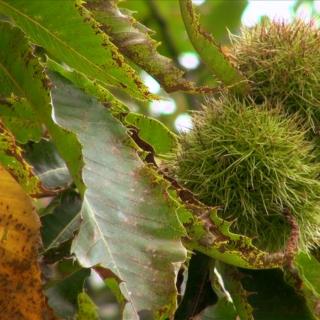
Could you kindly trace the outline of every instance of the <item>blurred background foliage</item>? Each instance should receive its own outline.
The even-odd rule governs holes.
[[[305,20],[318,19],[320,12],[320,0],[192,0],[200,14],[202,26],[215,37],[216,41],[225,48],[229,45],[228,32],[239,33],[241,25],[252,26],[263,18],[292,20],[295,16]],[[195,82],[199,85],[214,85],[215,81],[206,66],[202,64],[188,39],[180,14],[178,1],[172,0],[122,0],[119,5],[123,9],[130,10],[138,21],[151,30],[152,38],[159,42],[158,52],[173,59],[176,64],[187,73],[187,78]],[[148,103],[128,102],[129,106],[134,110],[157,118],[176,131],[186,131],[191,128],[190,110],[196,110],[201,104],[202,98],[181,93],[168,94],[160,88],[160,84],[145,72],[141,72],[142,79],[152,92],[160,96],[161,100]]]
[[[284,19],[288,22],[297,17],[308,21],[313,18],[320,26],[320,0],[192,0],[201,16],[201,24],[208,32],[212,33],[216,40],[226,51],[229,44],[228,32],[239,33],[241,25],[250,27],[266,17],[270,19]],[[152,38],[159,42],[158,52],[172,59],[178,67],[186,71],[187,78],[195,82],[199,85],[212,85],[216,82],[206,67],[202,64],[188,39],[179,10],[179,4],[177,0],[123,0],[119,3],[120,9],[132,11],[134,16],[141,24],[150,29]],[[127,104],[133,110],[156,118],[163,122],[170,128],[177,132],[185,132],[192,128],[191,111],[199,109],[205,97],[189,95],[179,92],[168,94],[160,87],[159,83],[144,71],[139,70],[134,64],[140,74],[145,84],[149,87],[150,91],[160,97],[159,101],[145,102],[128,100]],[[116,285],[109,283],[104,283],[96,272],[92,271],[86,284],[88,292],[98,306],[101,319],[115,320],[120,319],[119,306],[117,299]]]

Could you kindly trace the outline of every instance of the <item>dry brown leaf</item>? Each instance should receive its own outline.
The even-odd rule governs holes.
[[[48,312],[44,295],[42,291],[41,275],[40,268],[38,264],[38,249],[40,242],[40,220],[31,203],[30,199],[16,181],[4,168],[0,166],[0,319],[25,320],[36,320],[48,319]]]

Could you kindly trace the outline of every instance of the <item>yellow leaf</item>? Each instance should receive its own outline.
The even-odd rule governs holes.
[[[25,320],[36,320],[48,319],[48,312],[45,298],[42,292],[41,275],[40,269],[38,263],[38,249],[40,242],[40,220],[31,203],[30,199],[16,181],[4,168],[0,166],[0,319]]]

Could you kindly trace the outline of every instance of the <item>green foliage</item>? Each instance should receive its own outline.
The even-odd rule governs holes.
[[[318,133],[320,121],[320,62],[318,58],[320,39],[320,34],[318,29],[313,22],[307,23],[297,20],[290,24],[280,23],[265,21],[261,24],[249,29],[244,28],[240,36],[232,36],[233,45],[231,48],[232,53],[241,72],[250,82],[250,94],[255,101],[259,103],[266,99],[275,106],[280,101],[285,112],[292,113],[298,112],[303,118],[308,128],[312,128],[314,133]]]
[[[300,246],[305,249],[314,245],[319,239],[319,210],[320,184],[317,179],[319,169],[319,165],[314,163],[313,144],[305,140],[305,134],[297,128],[298,117],[285,117],[277,111],[271,113],[268,109],[268,105],[256,106],[253,102],[248,106],[231,96],[224,95],[220,100],[208,100],[208,106],[194,115],[194,129],[181,139],[181,145],[175,160],[175,174],[180,182],[195,193],[198,199],[209,205],[222,207],[220,216],[235,222],[232,227],[236,232],[256,238],[257,245],[263,248],[274,251],[284,248],[291,230],[284,213],[287,209],[297,220],[300,227]]]
[[[8,307],[29,319],[117,319],[115,313],[125,320],[209,319],[214,320],[312,320],[320,318],[319,260],[311,254],[319,252],[320,209],[319,154],[311,137],[319,130],[319,64],[318,60],[319,32],[314,25],[296,21],[290,25],[266,22],[252,29],[245,29],[239,37],[232,36],[232,48],[220,47],[216,40],[227,40],[226,26],[236,32],[247,0],[232,3],[224,0],[208,1],[198,7],[201,17],[195,12],[191,0],[139,0],[123,2],[116,0],[67,0],[63,1],[25,0],[0,0],[0,167],[4,167],[15,177],[9,185],[22,186],[32,199],[42,220],[41,240],[33,234],[23,206],[17,211],[22,223],[10,214],[12,205],[26,201],[37,225],[39,220],[25,194],[4,188],[0,200],[0,251],[7,254],[10,263],[3,261],[0,274],[1,318],[8,318]],[[156,78],[161,86],[158,94],[175,101],[177,113],[155,119],[148,116],[148,100],[159,98],[150,93],[138,75],[146,72]],[[193,131],[179,136],[170,131],[163,122],[200,105],[204,100],[207,107],[195,113]],[[189,73],[183,66],[180,53],[196,53],[203,61]],[[99,290],[90,277],[90,270],[95,270],[103,280]],[[40,260],[45,292],[50,309],[45,305],[40,286]],[[33,303],[24,293],[25,287],[33,294]],[[31,242],[36,248],[41,241],[40,251],[27,249]],[[118,308],[112,316],[109,312],[116,303]],[[210,100],[202,94],[217,94]],[[202,29],[202,22],[214,36]],[[23,258],[11,253],[18,250]],[[245,271],[238,267],[260,271]],[[11,276],[15,284],[8,285]],[[135,16],[128,8],[138,11]]]
[[[24,148],[26,160],[33,166],[33,169],[41,181],[44,186],[49,189],[62,189],[67,187],[72,184],[73,181],[65,162],[60,156],[56,148],[52,142],[44,139],[43,139],[37,143],[30,143]]]
[[[133,69],[126,63],[116,47],[112,44],[107,36],[103,34],[98,25],[91,17],[88,11],[82,6],[81,1],[75,1],[69,0],[61,2],[34,1],[18,0],[6,1],[0,0],[0,11],[14,20],[14,23],[27,33],[34,43],[43,47],[47,50],[50,55],[85,74],[89,77],[98,80],[105,84],[116,86],[141,99],[149,98],[149,93],[143,84],[136,75]],[[65,21],[69,21],[69,28],[59,22],[58,16]],[[73,29],[77,30],[78,37],[74,37]],[[84,20],[89,23],[83,23]]]
[[[35,195],[39,194],[41,189],[40,181],[38,177],[34,175],[32,171],[32,167],[25,161],[22,155],[22,150],[16,143],[15,138],[10,131],[6,128],[5,128],[0,119],[0,161],[1,165],[5,168],[12,174],[22,187],[27,194]]]
[[[266,270],[262,271],[244,270],[240,270],[241,284],[248,293],[248,301],[253,309],[253,315],[254,319],[263,320],[282,320],[286,319],[295,320],[312,320],[316,319],[309,310],[303,295],[297,294],[293,288],[285,282],[283,274],[281,270]]]
[[[0,103],[0,113],[1,119],[8,128],[14,135],[17,141],[18,142],[24,144],[31,140],[34,141],[39,141],[41,138],[43,130],[40,124],[36,120],[36,115],[29,104],[25,98],[19,98],[14,96],[3,99]]]
[[[155,154],[164,156],[165,155],[172,152],[176,148],[177,144],[177,136],[169,130],[159,121],[155,119],[147,117],[143,115],[135,113],[129,113],[125,118],[125,122],[129,125],[131,125],[138,129],[139,135],[141,139],[148,143],[153,147]]]
[[[202,313],[199,317],[202,320],[234,320],[238,316],[233,302],[230,298],[229,292],[225,289],[223,281],[221,275],[217,271],[215,267],[215,261],[211,261],[210,268],[210,273],[211,285],[218,297],[217,303],[212,306],[207,307]]]
[[[121,52],[139,66],[150,74],[161,83],[167,92],[172,92],[180,90],[192,93],[199,92],[210,92],[210,89],[205,87],[197,87],[191,82],[184,78],[184,71],[178,68],[172,60],[158,53],[157,48],[160,44],[151,38],[150,31],[143,26],[136,20],[125,10],[119,9],[117,5],[118,0],[113,0],[106,2],[102,0],[88,0],[86,6],[93,14],[96,20],[102,24],[102,29],[110,36],[112,40],[118,47]]]
[[[77,312],[77,308],[78,296],[82,293],[85,281],[90,274],[90,270],[82,268],[78,265],[70,260],[61,260],[55,267],[55,278],[47,280],[47,284],[46,288],[45,293],[48,299],[49,306],[53,309],[58,316],[66,320],[70,320],[73,319]]]
[[[207,256],[200,253],[195,253],[191,258],[188,265],[188,281],[186,286],[184,295],[179,307],[175,315],[175,319],[178,320],[190,319],[198,314],[206,307],[215,304],[217,301],[217,297],[211,286],[210,275],[210,267],[211,259]]]
[[[79,310],[77,314],[76,320],[99,320],[99,317],[97,308],[93,302],[88,295],[84,292],[83,292],[78,295],[78,306]]]
[[[237,32],[239,25],[240,27],[242,13],[248,4],[247,0],[230,1],[218,0],[213,1],[206,1],[203,5],[199,7],[200,19],[204,27],[207,31],[212,33],[213,37],[220,42],[224,42],[228,41],[226,30],[233,32]],[[228,13],[226,16],[226,12]]]
[[[42,232],[43,248],[46,252],[51,249],[59,247],[60,245],[73,238],[79,227],[81,222],[80,211],[82,202],[78,194],[73,191],[68,190],[61,193],[43,210],[41,222],[42,222]]]
[[[215,266],[216,266],[216,273],[220,274],[224,282],[225,289],[230,295],[232,299],[233,305],[241,319],[246,320],[253,320],[253,310],[252,306],[248,303],[248,297],[250,293],[244,289],[241,282],[242,276],[238,269],[232,266],[219,262],[217,262]]]
[[[80,172],[82,164],[81,157],[81,148],[74,136],[57,126],[52,118],[52,111],[50,103],[50,81],[44,71],[44,67],[40,62],[39,58],[35,56],[33,48],[19,29],[0,21],[0,33],[3,35],[1,39],[1,48],[0,52],[7,52],[7,55],[0,55],[0,64],[6,67],[1,69],[6,71],[0,73],[0,78],[4,84],[3,89],[5,93],[10,92],[16,96],[26,98],[33,111],[37,115],[34,121],[45,125],[58,151],[66,162],[72,176],[79,190],[83,188],[81,180],[81,174]],[[1,3],[0,5],[0,13],[1,11]]]
[[[309,255],[304,252],[300,252],[295,256],[294,264],[298,271],[301,282],[296,283],[295,287],[301,295],[304,295],[310,310],[316,318],[320,317],[319,303],[320,297],[320,281],[319,276],[320,262],[316,258],[311,255]]]
[[[183,20],[190,39],[194,47],[200,55],[203,60],[213,73],[215,75],[226,85],[233,87],[233,90],[244,93],[247,89],[247,87],[242,76],[231,64],[216,43],[211,35],[202,30],[199,21],[199,17],[193,8],[191,0],[179,0]]]
[[[172,211],[172,204],[168,200],[165,183],[157,183],[158,178],[151,168],[146,167],[138,157],[123,126],[118,122],[104,106],[58,75],[53,76],[55,88],[52,92],[54,111],[58,124],[75,133],[82,146],[84,162],[83,179],[87,189],[85,193],[81,213],[83,221],[78,234],[73,243],[72,251],[83,266],[88,267],[99,265],[110,270],[123,282],[120,288],[127,302],[124,312],[126,319],[138,319],[140,310],[148,310],[161,320],[174,312],[177,294],[174,281],[177,269],[185,258],[185,249],[181,246],[180,238],[185,232]]]

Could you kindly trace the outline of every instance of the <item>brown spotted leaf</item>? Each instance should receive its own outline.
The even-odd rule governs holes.
[[[39,179],[33,174],[32,167],[26,162],[22,156],[22,151],[20,147],[16,145],[15,139],[11,132],[5,128],[3,124],[0,119],[0,164],[8,170],[16,179],[22,187],[27,194],[35,195],[39,194],[41,189],[41,184]]]
[[[50,86],[50,82],[45,73],[44,67],[36,57],[32,46],[27,40],[23,32],[7,23],[0,22],[0,33],[1,37],[0,46],[0,95],[7,96],[12,95],[25,99],[35,115],[33,120],[41,125],[43,122],[59,153],[64,159],[77,186],[80,191],[82,190],[81,173],[81,148],[76,138],[56,125],[51,117],[52,113],[52,109],[50,103],[50,95],[49,90]]]
[[[181,188],[176,182],[169,179],[172,184],[170,190],[177,190],[170,195],[178,207],[177,212],[180,219],[184,224],[189,236],[184,239],[184,243],[188,248],[197,250],[207,255],[234,265],[249,268],[275,268],[281,266],[283,254],[279,253],[270,254],[259,250],[252,243],[252,239],[241,235],[234,234],[229,230],[231,223],[223,220],[219,217],[216,208],[208,208],[195,199],[191,192]],[[98,97],[101,102],[109,109],[114,116],[130,129],[139,132],[133,137],[136,144],[147,154],[152,150],[158,156],[164,156],[171,152],[175,147],[177,143],[175,135],[171,132],[162,124],[154,119],[145,117],[128,111],[126,107],[118,101],[108,92],[95,83],[88,80],[82,75],[74,71],[70,72],[59,65],[50,61],[50,68],[69,80],[88,94]],[[201,213],[206,213],[210,214],[206,218],[200,217]]]
[[[0,99],[0,118],[8,128],[14,135],[16,139],[16,141],[22,144],[25,144],[30,141],[40,141],[43,131],[43,129],[38,121],[35,120],[36,116],[30,105],[26,99],[19,97],[11,96],[7,98]],[[0,96],[4,94],[3,90],[3,86],[1,91]],[[1,76],[1,80],[3,80]]]
[[[177,292],[175,282],[178,270],[185,257],[186,252],[181,243],[181,238],[185,233],[176,216],[174,204],[169,198],[166,190],[167,186],[155,172],[141,161],[127,133],[127,129],[111,115],[110,110],[57,74],[52,74],[51,78],[54,84],[52,99],[56,120],[58,124],[76,134],[82,146],[84,165],[82,175],[86,186],[81,213],[83,219],[79,232],[72,245],[72,250],[83,267],[100,266],[111,271],[121,280],[120,289],[127,302],[124,309],[123,320],[137,320],[145,313],[152,315],[152,320],[171,318],[176,307]]]
[[[125,62],[124,58],[118,50],[111,42],[108,36],[101,31],[98,25],[91,17],[89,13],[82,5],[82,1],[67,0],[63,1],[23,0],[0,0],[0,12],[4,15],[12,19],[16,25],[26,33],[33,43],[43,47],[50,55],[82,73],[86,74],[89,78],[94,79],[106,85],[115,86],[140,99],[148,99],[152,97],[133,69]]]
[[[141,24],[128,12],[123,9],[121,11],[117,6],[118,0],[88,0],[86,6],[93,14],[96,20],[102,24],[102,29],[108,34],[124,56],[126,56],[160,82],[164,89],[168,92],[172,92],[180,90],[191,93],[208,93],[214,91],[214,88],[202,87],[198,87],[193,83],[187,80],[184,76],[184,71],[178,68],[171,59],[160,54],[157,50],[159,43],[152,39],[150,35],[150,30]]]
[[[40,222],[37,214],[33,208],[30,199],[16,181],[4,168],[0,166],[0,253],[1,257],[0,262],[0,319],[29,320],[38,320],[48,319],[46,316],[47,310],[44,296],[42,292],[41,275],[38,263],[38,248],[40,241]]]

